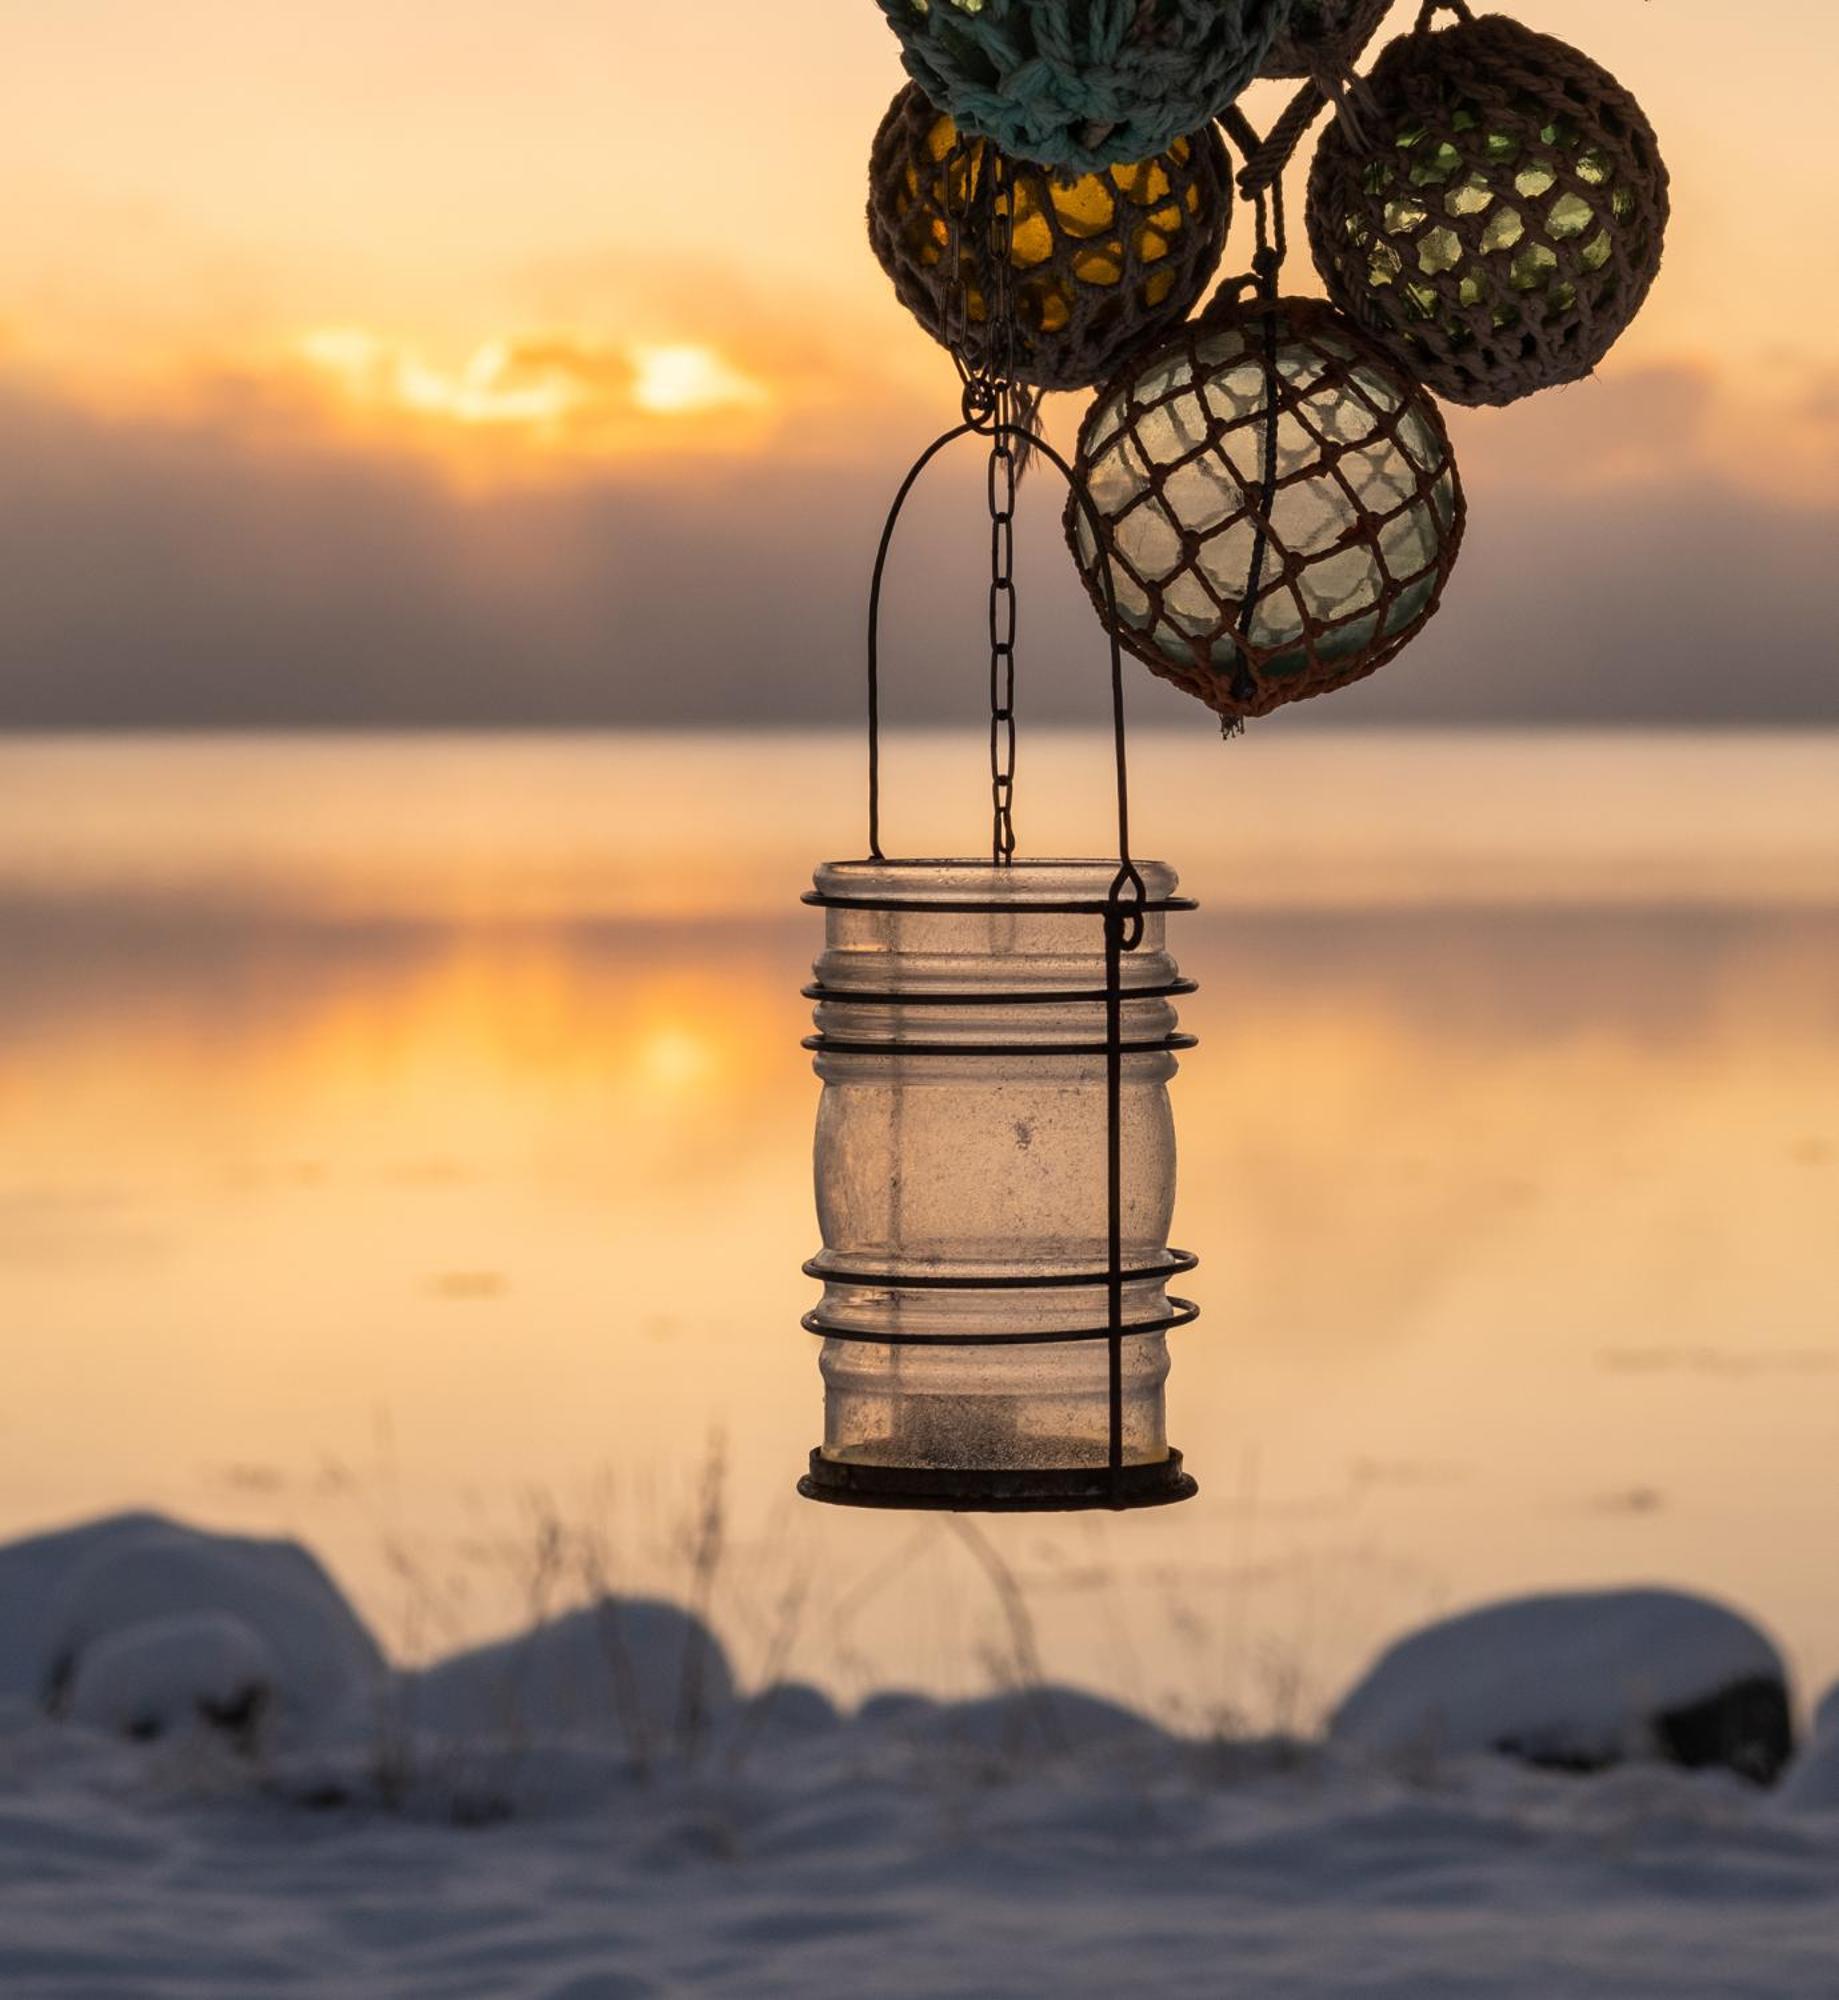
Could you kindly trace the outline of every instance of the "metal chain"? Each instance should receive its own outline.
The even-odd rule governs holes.
[[[993,819],[992,858],[1002,864],[1012,859],[1016,844],[1013,809],[1017,741],[1014,703],[1017,596],[1013,579],[1013,523],[1015,492],[1015,454],[1006,432],[999,432],[988,461],[987,492],[991,534],[989,605],[990,676],[990,765]]]
[[[985,476],[990,535],[987,622],[989,646],[989,763],[992,821],[991,854],[997,866],[1011,862],[1016,848],[1013,808],[1017,742],[1015,714],[1015,650],[1018,603],[1014,579],[1014,518],[1019,462],[1014,433],[1018,404],[1014,386],[1015,338],[1012,292],[1013,185],[1007,161],[995,146],[960,136],[942,165],[948,270],[943,332],[962,383],[962,411],[965,422],[991,440]],[[980,327],[973,313],[971,291],[981,271],[986,275]],[[984,247],[985,257],[967,254],[966,244]]]
[[[990,177],[989,263],[992,295],[986,302],[986,371],[992,388],[994,424],[986,473],[986,495],[990,526],[990,574],[988,608],[990,725],[989,738],[992,815],[992,860],[1000,866],[1012,861],[1016,845],[1013,810],[1017,742],[1015,716],[1015,648],[1018,603],[1014,580],[1014,518],[1017,472],[1011,429],[1014,421],[1013,366],[1014,334],[1010,287],[1014,195],[1004,159],[993,146],[984,152]]]

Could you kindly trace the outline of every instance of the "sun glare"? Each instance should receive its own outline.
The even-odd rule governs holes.
[[[566,332],[489,339],[456,366],[433,361],[420,351],[359,327],[327,327],[309,332],[297,342],[297,353],[346,405],[381,421],[435,427],[449,437],[500,438],[567,454],[598,457],[654,447],[667,430],[673,445],[695,444],[709,428],[699,418],[766,412],[772,400],[763,383],[739,371],[712,347],[699,344],[608,343]]]
[[[635,1069],[644,1080],[666,1094],[679,1094],[702,1082],[714,1067],[713,1051],[704,1040],[678,1027],[660,1027],[637,1045]]]
[[[763,386],[742,374],[711,349],[699,345],[675,344],[660,346],[636,346],[629,351],[634,367],[632,401],[641,409],[657,415],[689,414],[724,408],[755,406],[765,401]]]

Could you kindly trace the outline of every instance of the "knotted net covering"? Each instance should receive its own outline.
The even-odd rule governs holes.
[[[1589,58],[1504,16],[1489,15],[1401,37],[1381,54],[1363,102],[1361,145],[1338,120],[1318,148],[1309,186],[1308,229],[1316,262],[1331,299],[1438,394],[1464,405],[1500,404],[1589,374],[1635,317],[1659,268],[1668,209],[1668,179],[1652,129],[1634,98]]]
[[[1041,389],[1089,388],[1189,315],[1219,262],[1230,214],[1231,180],[1225,149],[1211,126],[1173,140],[1162,154],[1142,162],[1067,176],[1013,162],[1001,192],[983,186],[994,147],[961,136],[953,120],[910,84],[896,97],[877,135],[871,157],[868,226],[871,245],[901,300],[934,338],[956,347],[972,368],[982,366],[994,299],[991,206],[1007,220],[1013,347],[1004,354],[1016,378]]]
[[[1151,158],[1223,111],[1253,78],[1287,17],[1292,0],[878,0],[902,45],[905,67],[927,97],[973,135],[993,140],[1013,157],[1080,172]]]
[[[1101,522],[1117,595],[1119,638],[1139,659],[1231,720],[1349,685],[1394,657],[1432,616],[1460,546],[1465,508],[1441,413],[1413,381],[1321,300],[1288,299],[1218,305],[1100,392],[1080,432],[1076,467]],[[1065,529],[1099,616],[1107,615],[1096,542],[1084,511],[1069,500]]]

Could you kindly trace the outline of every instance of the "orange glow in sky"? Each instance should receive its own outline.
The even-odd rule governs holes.
[[[8,23],[9,116],[0,127],[0,173],[9,191],[8,255],[0,267],[0,373],[70,403],[182,421],[206,384],[218,421],[322,423],[345,443],[384,452],[584,463],[776,449],[859,455],[884,433],[917,438],[956,401],[950,368],[894,300],[863,239],[863,180],[871,133],[902,77],[893,40],[870,0],[801,0],[773,10],[736,0],[679,8],[562,0],[326,1],[314,10],[199,0],[61,0]],[[1839,72],[1839,9],[1780,0],[1733,11],[1724,0],[1516,0],[1528,25],[1574,40],[1623,78],[1648,104],[1674,176],[1674,222],[1662,282],[1606,373],[1685,369],[1704,379],[1734,441],[1720,458],[1799,492],[1824,480],[1839,399],[1839,277],[1814,149]],[[1275,117],[1285,87],[1264,85],[1246,105],[1256,124]],[[1313,290],[1301,228],[1293,227],[1291,281]],[[1226,258],[1237,269],[1248,235],[1240,215]]]
[[[511,440],[526,447],[602,457],[623,455],[643,445],[666,450],[685,442],[740,449],[771,416],[774,400],[767,388],[710,345],[694,343],[607,343],[570,333],[487,340],[453,366],[440,365],[418,350],[355,326],[315,329],[299,339],[297,352],[315,380],[348,412],[379,426],[451,427]],[[694,420],[717,416],[744,418],[714,432]],[[670,438],[671,421],[693,433],[689,439]]]
[[[765,401],[765,391],[709,348],[689,343],[663,346],[639,346],[632,351],[635,372],[631,398],[639,408],[661,415],[678,415],[734,405],[749,406]]]

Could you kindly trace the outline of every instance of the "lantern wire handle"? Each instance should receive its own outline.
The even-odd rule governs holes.
[[[1117,603],[1113,566],[1104,542],[1102,522],[1072,464],[1037,431],[1001,419],[994,406],[975,394],[980,385],[974,380],[966,386],[964,420],[935,438],[912,464],[896,492],[881,532],[872,572],[867,632],[868,850],[870,859],[885,861],[881,839],[880,730],[880,611],[886,567],[894,536],[913,488],[934,460],[950,446],[969,434],[1021,443],[1059,470],[1081,512],[1097,554],[1105,601],[1110,670],[1119,870],[1109,892],[1111,902],[1126,912],[1123,950],[1134,950],[1140,942],[1146,886],[1131,856],[1123,652],[1117,633]]]

